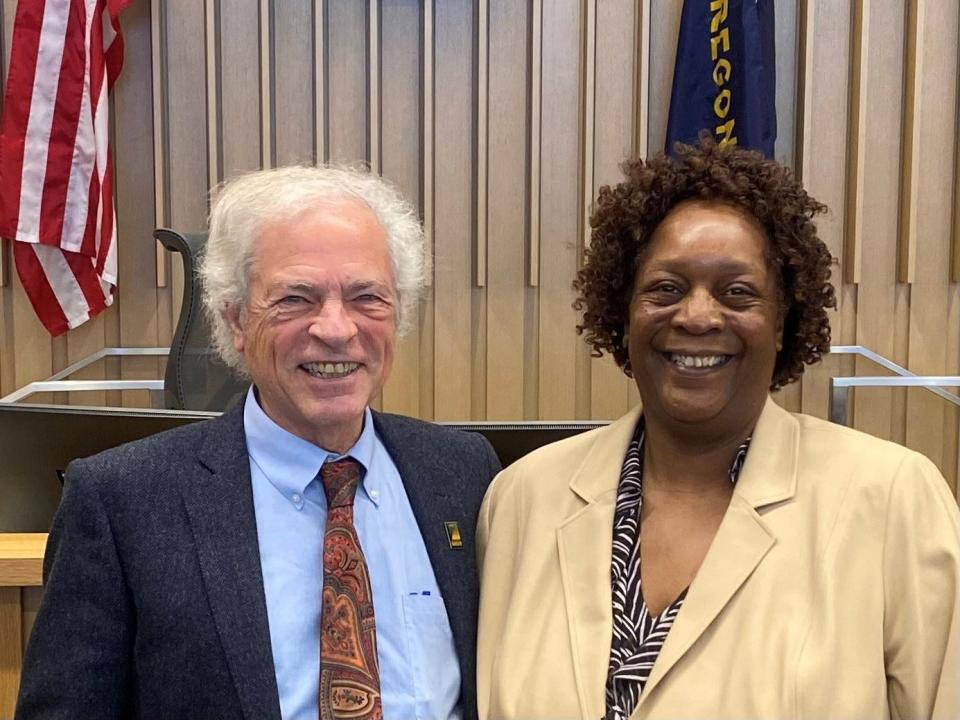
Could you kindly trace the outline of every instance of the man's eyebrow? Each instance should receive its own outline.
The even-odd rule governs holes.
[[[390,287],[382,282],[371,280],[357,280],[347,285],[346,290],[353,292],[361,292],[367,290],[375,290],[383,292],[390,292]]]
[[[272,283],[270,289],[274,291],[287,291],[308,292],[312,292],[316,290],[316,286],[306,281],[281,281],[283,280]]]

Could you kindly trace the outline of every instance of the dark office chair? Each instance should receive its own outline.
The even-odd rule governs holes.
[[[180,254],[183,262],[184,274],[183,302],[169,353],[164,382],[164,406],[170,409],[223,411],[240,401],[248,386],[247,382],[238,378],[218,357],[212,347],[210,329],[202,308],[198,268],[198,263],[207,239],[207,233],[184,234],[162,228],[154,231],[154,236],[166,249]]]

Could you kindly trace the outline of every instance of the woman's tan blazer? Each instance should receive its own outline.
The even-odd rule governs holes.
[[[960,707],[960,513],[945,481],[930,460],[903,447],[807,416],[789,414],[768,400],[754,433],[751,447],[727,512],[655,664],[633,718],[809,718],[814,719],[959,718]],[[481,595],[478,655],[478,699],[481,718],[602,718],[611,635],[610,565],[614,503],[621,464],[640,412],[639,407],[611,425],[538,450],[498,475],[484,500],[478,531]]]

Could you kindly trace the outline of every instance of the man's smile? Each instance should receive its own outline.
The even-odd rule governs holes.
[[[353,362],[315,362],[311,363],[304,363],[300,367],[313,376],[322,379],[337,379],[349,376],[359,369],[361,363]]]

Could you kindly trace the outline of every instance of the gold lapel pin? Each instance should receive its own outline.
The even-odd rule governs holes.
[[[448,539],[449,547],[455,550],[459,550],[463,548],[463,543],[459,527],[457,521],[448,521],[444,523]]]

